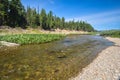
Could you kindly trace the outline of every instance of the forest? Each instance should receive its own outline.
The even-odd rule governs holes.
[[[50,11],[47,13],[45,9],[39,9],[41,10],[34,8],[32,8],[29,6],[28,5],[26,9],[22,4],[20,0],[0,0],[0,26],[8,26],[12,28],[20,27],[24,29],[29,28],[27,27],[31,28],[35,28],[47,30],[53,30],[58,28],[58,29],[75,30],[87,31],[89,32],[94,31],[94,29],[91,24],[88,23],[84,21],[74,21],[74,19],[70,21],[66,21],[64,17],[59,17],[55,15],[54,15],[52,11]]]

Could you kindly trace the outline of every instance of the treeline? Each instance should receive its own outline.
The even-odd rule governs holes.
[[[25,18],[26,14],[24,7],[21,3],[20,0],[0,0],[0,26],[3,25],[9,26],[12,27],[19,27],[19,26],[23,28],[25,28],[27,22],[26,21],[26,16]]]
[[[108,30],[106,31],[101,31],[100,34],[102,36],[106,36],[115,37],[119,37],[120,39],[120,30]]]
[[[67,22],[66,22],[64,17],[61,18],[55,15],[54,16],[52,11],[48,11],[50,12],[46,13],[45,9],[41,9],[41,11],[40,11],[35,8],[31,8],[29,5],[25,11],[25,9],[21,2],[19,1],[21,0],[0,0],[0,26],[4,25],[9,26],[13,28],[18,27],[25,28],[29,27],[32,28],[38,28],[46,30],[50,30],[59,28],[60,29],[75,30],[91,31],[94,31],[94,28],[88,23],[83,21],[79,21],[75,22],[74,20]]]

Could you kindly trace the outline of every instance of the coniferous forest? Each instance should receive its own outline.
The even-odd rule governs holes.
[[[20,27],[24,29],[28,27],[33,28],[37,28],[47,30],[58,29],[56,28],[70,30],[75,30],[90,31],[88,32],[94,31],[94,28],[91,26],[92,25],[84,21],[73,21],[75,20],[69,21],[65,21],[65,18],[63,17],[59,17],[55,15],[54,15],[52,11],[49,11],[47,14],[45,9],[41,9],[41,11],[38,10],[40,9],[32,8],[29,6],[26,8],[23,6],[20,0],[0,0],[0,26],[10,26],[12,28]]]

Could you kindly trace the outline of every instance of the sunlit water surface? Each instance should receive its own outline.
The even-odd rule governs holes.
[[[0,80],[67,80],[71,77],[74,76],[80,72],[82,68],[83,68],[91,62],[97,56],[100,51],[108,47],[109,46],[113,45],[113,43],[108,41],[105,39],[99,36],[83,35],[70,35],[65,38],[59,41],[57,41],[49,43],[35,45],[25,45],[17,47],[13,47],[9,48],[4,47],[0,49]]]

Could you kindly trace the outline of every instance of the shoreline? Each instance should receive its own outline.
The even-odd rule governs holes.
[[[68,30],[54,29],[56,30],[51,31],[47,30],[35,29],[30,28],[26,29],[17,28],[11,29],[13,28],[9,29],[0,29],[0,36],[9,35],[23,34],[58,34],[63,35],[76,34],[88,34],[88,32],[82,31]],[[11,47],[15,46],[19,46],[22,44],[17,43],[7,42],[3,40],[1,41],[0,42],[0,48],[3,46]]]
[[[82,31],[68,30],[64,30],[56,29],[52,31],[47,30],[35,29],[23,29],[17,28],[19,29],[0,29],[0,35],[14,34],[66,34],[64,35],[71,34],[87,34],[90,32]]]
[[[89,64],[89,65],[82,69],[82,71],[75,77],[70,78],[70,80],[119,80],[120,78],[120,38],[116,38],[106,37],[106,39],[110,41],[115,43],[116,44],[105,49],[99,53],[95,60],[93,60],[93,62]]]

